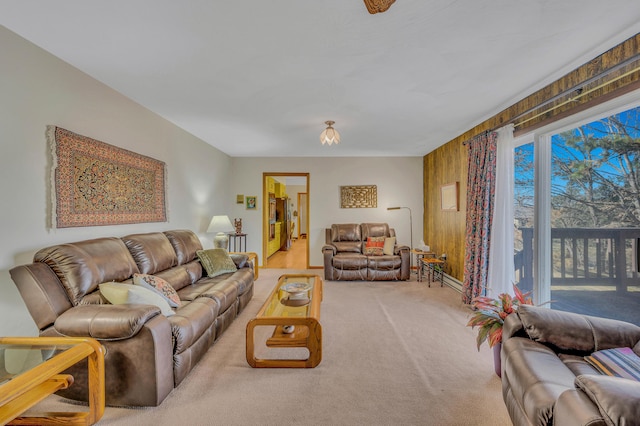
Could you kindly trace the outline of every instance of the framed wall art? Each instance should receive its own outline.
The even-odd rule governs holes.
[[[458,199],[459,197],[458,182],[454,182],[441,186],[441,211],[458,211]]]
[[[257,208],[257,196],[246,196],[245,200],[246,202],[246,209],[249,210],[256,210]]]
[[[358,185],[356,186],[340,186],[340,208],[377,208],[377,185]]]

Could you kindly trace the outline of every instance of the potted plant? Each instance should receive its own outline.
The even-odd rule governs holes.
[[[487,341],[490,348],[493,348],[494,354],[494,364],[496,375],[501,376],[500,354],[502,338],[502,332],[505,318],[516,310],[519,305],[527,304],[531,305],[533,304],[530,292],[524,293],[515,285],[513,285],[514,296],[507,293],[501,293],[496,299],[484,296],[474,298],[472,304],[474,311],[471,318],[466,325],[473,328],[478,327],[477,344],[478,351],[483,342]]]

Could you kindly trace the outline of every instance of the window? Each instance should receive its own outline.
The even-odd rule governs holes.
[[[517,139],[519,143],[514,152],[515,164],[514,211],[516,280],[521,289],[533,292],[536,303],[549,301],[553,309],[626,320],[640,325],[640,277],[635,256],[637,243],[640,239],[640,104],[637,93],[633,103],[596,112],[559,123],[553,128],[544,129]]]

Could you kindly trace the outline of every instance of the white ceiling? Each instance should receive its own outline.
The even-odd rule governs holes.
[[[529,94],[640,31],[640,0],[398,0],[387,12],[370,16],[362,0],[55,0],[0,0],[0,23],[11,30],[232,156],[422,156]],[[326,120],[334,120],[343,140],[339,145],[322,146],[318,138]]]

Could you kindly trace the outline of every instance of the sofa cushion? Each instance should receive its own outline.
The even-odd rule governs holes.
[[[396,242],[396,237],[386,237],[385,240],[383,250],[383,254],[386,255],[394,255],[395,244]]]
[[[360,225],[351,223],[352,224],[331,224],[331,243],[340,242],[362,242],[362,237]]]
[[[168,269],[178,264],[177,255],[167,236],[160,232],[155,233],[137,234],[128,235],[122,238],[138,266],[140,273],[147,274],[151,274]]]
[[[400,268],[402,263],[400,256],[395,255],[391,256],[384,255],[382,256],[373,256],[367,259],[367,264],[369,269],[383,271],[396,270]]]
[[[215,249],[201,250],[197,251],[196,253],[207,273],[207,276],[211,278],[227,273],[234,272],[237,270],[237,266],[226,250],[219,248],[213,248]]]
[[[333,257],[332,261],[333,267],[339,270],[353,270],[366,269],[368,264],[367,256],[361,254],[353,253],[338,253]]]
[[[208,329],[212,329],[219,312],[219,307],[215,300],[208,298],[199,298],[186,304],[175,312],[177,313],[169,318],[174,339],[174,354],[181,353],[187,349],[203,335]]]
[[[134,274],[133,279],[134,284],[144,287],[159,294],[168,302],[170,306],[175,308],[180,306],[180,299],[174,288],[165,280],[157,276],[146,274]]]
[[[633,352],[631,348],[613,348],[594,352],[592,355],[584,357],[586,361],[601,373],[606,375],[624,378],[633,380],[640,381],[640,358]]]
[[[136,285],[117,283],[103,283],[99,285],[101,294],[112,304],[116,305],[123,304],[142,304],[153,305],[159,307],[163,315],[170,316],[175,314],[165,299],[157,293],[146,288]]]
[[[135,262],[123,241],[117,238],[100,238],[73,243],[63,244],[39,250],[34,256],[34,262],[42,262],[47,264],[55,273],[67,292],[70,301],[76,306],[85,295],[95,291],[100,283],[111,281],[124,281],[139,271]]]
[[[173,247],[177,257],[178,264],[182,265],[196,259],[196,252],[203,249],[201,242],[197,235],[193,232],[189,230],[175,230],[164,232]]]
[[[365,240],[370,237],[389,237],[393,236],[387,223],[361,223],[362,235],[362,239]]]
[[[385,237],[368,237],[366,241],[364,249],[362,254],[369,256],[382,256],[385,242]]]

